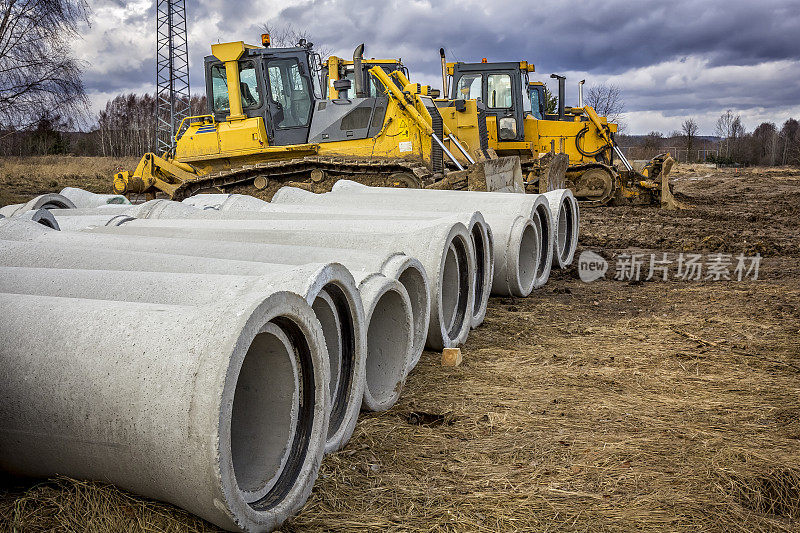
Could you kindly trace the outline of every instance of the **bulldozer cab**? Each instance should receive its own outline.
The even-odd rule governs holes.
[[[382,130],[389,98],[382,90],[357,98],[347,98],[342,91],[329,102],[323,87],[323,64],[312,44],[302,40],[296,47],[284,48],[258,47],[238,42],[212,45],[212,55],[205,58],[206,87],[209,114],[218,123],[226,122],[232,125],[244,119],[262,119],[267,139],[265,146],[292,146],[310,143],[326,143],[370,138]],[[240,126],[244,136],[245,128],[253,128],[252,123]]]
[[[528,84],[528,72],[533,71],[533,65],[525,62],[467,63],[460,62],[448,64],[448,72],[452,78],[450,84],[451,92],[450,97],[454,100],[477,99],[485,106],[487,115],[496,117],[496,138],[501,141],[525,141],[524,116],[530,109],[530,101],[527,92]]]
[[[302,43],[295,48],[266,48],[246,47],[234,65],[238,73],[229,73],[227,63],[232,58],[213,55],[205,57],[206,90],[209,113],[219,122],[238,118],[242,115],[248,118],[263,117],[270,145],[286,145],[306,143],[309,136],[314,102],[322,97],[320,78],[320,59],[310,44]],[[230,108],[233,97],[241,101],[241,111]],[[238,91],[232,91],[230,86],[231,80],[238,85]]]

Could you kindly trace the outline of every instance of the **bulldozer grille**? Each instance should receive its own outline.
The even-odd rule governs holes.
[[[488,150],[489,146],[488,137],[488,132],[486,120],[486,115],[485,111],[479,108],[478,111],[478,130],[479,136],[480,148],[484,153]]]
[[[439,139],[443,139],[443,120],[435,105],[431,99],[429,106],[426,101],[425,106],[432,118],[432,128]],[[432,147],[431,151],[432,157],[432,171],[435,173],[444,171],[444,154],[442,148],[431,137],[431,143]]]

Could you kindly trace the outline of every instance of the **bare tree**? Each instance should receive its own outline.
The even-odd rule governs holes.
[[[645,154],[645,158],[650,158],[662,151],[663,141],[664,137],[662,133],[658,131],[651,131],[644,137],[643,148]]]
[[[693,150],[695,140],[699,127],[695,119],[693,118],[689,118],[684,120],[681,126],[682,135],[687,151],[687,160],[691,158],[691,154]]]
[[[793,118],[789,118],[783,125],[780,134],[782,143],[781,154],[781,164],[785,165],[789,164],[796,165],[800,164],[800,122]]]
[[[40,119],[55,112],[63,116],[85,116],[87,105],[81,78],[81,65],[71,54],[71,40],[76,37],[80,23],[86,21],[88,8],[85,0],[0,0],[0,127],[6,129],[23,128],[38,123]]]
[[[99,142],[98,153],[109,156],[140,156],[155,149],[154,145],[156,124],[155,113],[156,101],[152,94],[121,94],[108,101],[104,109],[100,111],[97,117],[97,128],[96,133]],[[201,115],[206,113],[206,95],[193,95],[189,101],[189,107],[193,116]]]
[[[621,90],[616,84],[601,84],[590,87],[586,94],[584,103],[594,108],[598,114],[607,118],[609,122],[619,122],[624,109],[624,103]]]
[[[724,154],[726,158],[731,156],[732,146],[740,129],[742,129],[740,117],[733,114],[732,110],[729,109],[719,117],[716,124],[715,133],[720,139],[721,146],[724,150]]]
[[[307,42],[315,42],[307,30],[298,29],[291,24],[280,25],[265,23],[261,27],[263,32],[270,34],[271,46],[280,48],[285,47],[295,47],[301,39]],[[334,51],[330,47],[324,45],[320,46],[314,46],[314,48],[324,60]]]

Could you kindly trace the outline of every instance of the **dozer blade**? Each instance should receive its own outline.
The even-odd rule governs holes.
[[[525,193],[520,160],[518,156],[509,156],[493,159],[489,159],[476,162],[464,170],[448,172],[444,178],[427,186],[425,188],[443,190],[459,190]]]
[[[482,190],[480,189],[473,189],[472,184],[485,183],[485,188],[483,190],[490,192],[507,192],[524,193],[525,191],[522,176],[522,170],[520,160],[518,156],[496,158],[477,162],[468,169],[469,175],[470,190]]]
[[[672,157],[668,157],[662,162],[660,175],[661,179],[661,193],[660,204],[663,209],[671,210],[688,209],[688,206],[676,200],[671,191],[669,184],[669,174],[675,162],[675,161]]]
[[[558,189],[566,188],[566,172],[569,165],[569,156],[564,153],[554,154],[548,153],[539,159],[539,164],[543,165],[538,184],[538,192],[541,194]]]

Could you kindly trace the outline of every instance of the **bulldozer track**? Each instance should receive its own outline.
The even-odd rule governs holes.
[[[587,163],[587,164],[567,166],[566,175],[578,175],[583,172],[593,169],[601,169],[607,172],[611,179],[611,184],[610,191],[602,198],[598,200],[588,200],[583,197],[576,196],[582,207],[597,207],[606,205],[613,199],[617,189],[618,189],[619,175],[618,171],[614,168],[608,165],[601,163]],[[536,172],[540,170],[534,162],[527,162],[523,164],[523,174],[526,175],[531,171]]]
[[[614,167],[601,163],[589,163],[581,165],[569,166],[566,172],[569,177],[570,174],[579,175],[593,169],[601,169],[608,173],[610,180],[610,189],[607,194],[598,200],[588,200],[575,195],[582,207],[598,207],[606,205],[613,199],[619,186],[619,173]]]
[[[305,181],[311,181],[310,175],[313,170],[320,170],[331,176],[351,176],[381,174],[390,175],[396,173],[410,174],[419,182],[417,186],[421,187],[427,182],[432,181],[433,175],[428,168],[417,162],[398,159],[391,160],[316,156],[310,156],[288,160],[264,162],[211,173],[181,184],[172,197],[179,200],[190,196],[205,188],[215,188],[223,191],[228,187],[251,183],[259,176],[272,180],[288,181],[300,178]]]

